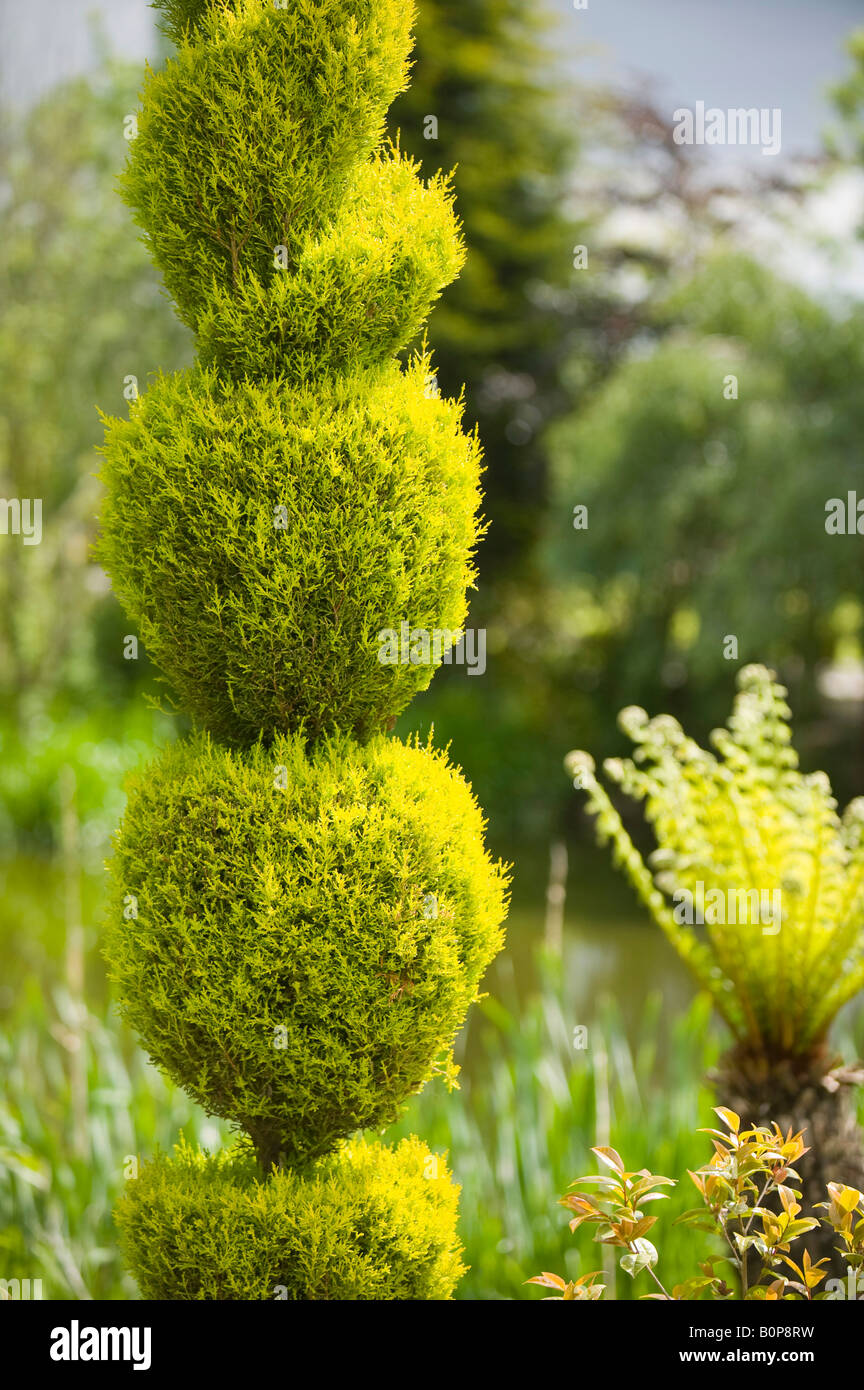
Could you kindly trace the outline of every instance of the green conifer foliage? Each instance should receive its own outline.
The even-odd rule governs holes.
[[[118,1205],[122,1243],[146,1298],[449,1298],[462,1269],[455,1226],[458,1193],[441,1158],[413,1139],[393,1150],[359,1140],[357,1131],[387,1124],[436,1071],[452,1077],[451,1045],[503,935],[508,876],[484,848],[484,820],[467,784],[441,751],[386,737],[395,717],[430,680],[434,666],[379,661],[381,629],[460,631],[478,536],[480,445],[461,431],[461,404],[437,398],[425,354],[403,368],[395,358],[460,267],[464,251],[446,179],[422,183],[415,166],[382,140],[387,107],[406,79],[413,8],[400,0],[165,0],[165,29],[179,46],[163,72],[149,75],[124,187],[182,318],[196,331],[199,362],[192,370],[157,378],[124,420],[106,421],[101,555],[123,604],[199,729],[134,778],[111,866],[113,905],[105,952],[122,1011],[159,1067],[245,1137],[215,1158],[179,1148],[147,1162]]]
[[[431,678],[431,667],[381,665],[377,633],[406,621],[417,630],[459,631],[474,575],[473,554],[483,529],[478,519],[480,452],[475,438],[460,432],[461,405],[436,399],[429,362],[421,355],[403,376],[393,358],[415,334],[441,290],[459,271],[464,253],[447,180],[438,175],[424,186],[414,165],[381,140],[388,104],[405,83],[412,11],[400,1],[308,0],[279,9],[269,0],[170,8],[170,29],[182,37],[176,59],[149,77],[123,188],[182,318],[196,331],[200,360],[216,374],[178,374],[158,384],[105,433],[101,559],[152,657],[190,710],[217,736],[241,743],[307,722],[310,729],[351,727],[361,738],[388,727]]]
[[[168,675],[183,704],[218,737],[240,744],[304,723],[310,735],[324,728],[350,728],[362,737],[385,728],[433,676],[431,665],[380,663],[378,634],[407,620],[413,629],[457,631],[464,623],[478,495],[479,450],[475,439],[459,433],[460,408],[425,394],[423,361],[404,373],[394,362],[311,386],[269,377],[235,382],[211,368],[160,378],[140,399],[129,420],[112,422],[107,432],[102,558],[152,660]]]
[[[260,1152],[302,1164],[358,1129],[393,1122],[406,1096],[419,1089],[451,1045],[489,960],[499,948],[503,897],[500,875],[491,869],[482,842],[483,821],[467,786],[441,754],[382,738],[360,747],[343,734],[306,751],[299,737],[278,737],[270,747],[239,755],[200,738],[174,745],[133,784],[114,866],[115,907],[107,948],[124,1015],[144,1038],[152,1058],[210,1112],[234,1121],[253,1137]],[[129,892],[136,898],[138,922],[123,919],[123,900]]]
[[[161,1156],[146,1166],[119,1203],[122,1243],[146,1299],[317,1300],[447,1299],[464,1269],[452,1238],[458,1195],[444,1161],[414,1138],[391,1148],[355,1140],[317,1167],[311,1179],[286,1168],[263,1183],[252,1153],[241,1145],[214,1156],[203,1155],[182,1141],[171,1160]]]
[[[245,273],[267,280],[274,272],[274,247],[284,245],[293,266],[310,240],[328,228],[382,137],[387,108],[406,84],[412,10],[399,0],[330,0],[328,4],[301,0],[281,9],[270,0],[238,0],[229,6],[218,1],[200,8],[194,26],[185,30],[174,59],[145,83],[138,129],[124,181],[124,193],[146,233],[154,256],[182,316],[193,328],[214,287],[234,287]]]

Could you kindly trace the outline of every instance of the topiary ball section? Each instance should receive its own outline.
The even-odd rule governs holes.
[[[295,387],[282,380],[222,380],[213,369],[194,369],[157,379],[132,407],[130,419],[108,421],[102,474],[105,490],[99,553],[128,616],[136,623],[148,654],[173,685],[183,706],[219,740],[240,745],[302,727],[310,738],[332,729],[349,730],[361,739],[386,730],[435,673],[432,664],[381,664],[379,633],[407,622],[412,630],[458,632],[466,619],[466,592],[475,578],[473,554],[482,529],[478,523],[480,450],[476,437],[461,434],[462,406],[424,390],[430,363],[421,356],[405,371],[395,363]]]
[[[501,947],[508,889],[506,869],[491,860],[483,843],[484,821],[467,783],[440,752],[380,737],[361,747],[340,734],[308,751],[298,736],[278,737],[271,746],[233,753],[202,736],[172,745],[144,772],[134,777],[111,868],[113,899],[105,950],[122,1015],[138,1032],[153,1061],[211,1113],[237,1123],[252,1137],[265,1170],[277,1159],[302,1166],[360,1128],[385,1126],[397,1118],[403,1104],[445,1061],[488,963]]]
[[[182,318],[193,330],[215,287],[230,291],[243,265],[263,280],[274,273],[274,248],[285,245],[292,265],[301,248],[330,225],[359,166],[371,157],[383,134],[388,106],[407,84],[414,7],[403,0],[320,0],[276,6],[273,0],[234,0],[230,3],[172,5],[168,27],[179,48],[159,72],[149,71],[121,188]]]
[[[458,1192],[442,1159],[413,1137],[393,1148],[354,1140],[306,1174],[278,1170],[264,1183],[251,1150],[241,1145],[211,1157],[180,1143],[171,1158],[161,1154],[143,1166],[138,1178],[128,1183],[115,1211],[121,1243],[145,1300],[448,1300],[464,1270],[456,1229]]]
[[[416,338],[442,289],[458,276],[465,254],[448,179],[438,174],[425,185],[418,175],[419,166],[388,147],[360,168],[332,225],[304,245],[293,265],[271,269],[263,278],[250,268],[240,268],[230,289],[215,284],[196,322],[198,360],[236,378],[269,376],[305,380],[380,364]]]

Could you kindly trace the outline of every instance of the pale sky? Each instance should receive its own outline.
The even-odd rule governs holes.
[[[88,16],[96,17],[113,49],[120,55],[139,61],[152,54],[156,17],[147,0],[0,0],[0,95],[4,101],[18,104],[31,101],[62,78],[85,71],[93,60],[93,47],[88,29]]]
[[[643,81],[662,109],[690,106],[701,100],[712,107],[780,107],[783,114],[783,151],[790,154],[814,152],[829,115],[824,89],[847,71],[842,42],[853,28],[864,25],[864,0],[587,0],[588,8],[576,11],[573,0],[546,0],[561,17],[561,58],[575,71],[621,87]],[[87,17],[98,15],[108,40],[117,51],[139,62],[153,52],[155,15],[146,0],[0,0],[0,96],[17,104],[31,100],[63,76],[84,70],[93,58]]]
[[[698,100],[718,108],[781,108],[784,154],[815,153],[821,132],[831,116],[824,88],[847,75],[848,62],[842,45],[853,29],[864,26],[864,0],[588,0],[588,10],[575,11],[573,0],[552,0],[561,17],[562,48],[567,60],[593,79],[624,88],[643,80],[660,108],[671,113],[678,107],[693,108]]]

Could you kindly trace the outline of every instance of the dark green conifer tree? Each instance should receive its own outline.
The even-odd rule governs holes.
[[[557,86],[550,15],[546,6],[521,0],[424,0],[419,12],[411,86],[394,102],[388,125],[427,175],[453,170],[459,208],[472,254],[464,272],[447,292],[429,330],[443,391],[458,391],[465,380],[468,417],[477,422],[487,455],[496,465],[486,490],[492,530],[484,546],[484,575],[505,581],[517,571],[522,585],[530,578],[533,546],[543,524],[546,502],[545,425],[569,404],[558,375],[561,363],[574,349],[574,333],[586,330],[586,278],[573,273],[573,243],[582,239],[567,208],[577,145],[563,90]]]

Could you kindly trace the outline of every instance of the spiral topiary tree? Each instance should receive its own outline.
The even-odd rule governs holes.
[[[356,1134],[389,1124],[435,1071],[449,1072],[453,1039],[503,938],[508,875],[485,851],[483,818],[464,779],[441,752],[387,736],[397,715],[434,674],[424,642],[392,664],[380,659],[382,630],[446,633],[443,650],[462,630],[478,535],[480,445],[461,431],[461,405],[438,398],[425,354],[403,369],[395,359],[461,265],[463,250],[446,179],[422,183],[415,165],[381,140],[387,108],[407,80],[413,6],[396,0],[163,0],[164,24],[177,49],[161,73],[149,73],[123,187],[181,316],[198,337],[195,367],[154,381],[124,419],[106,421],[101,556],[125,609],[198,729],[133,779],[111,866],[113,902],[105,952],[121,1009],[158,1066],[209,1111],[238,1126],[238,1144],[213,1157],[182,1145],[145,1163],[117,1206],[122,1244],[145,1298],[447,1299],[462,1270],[456,1227],[457,1192],[442,1160],[415,1138],[391,1149]]]

